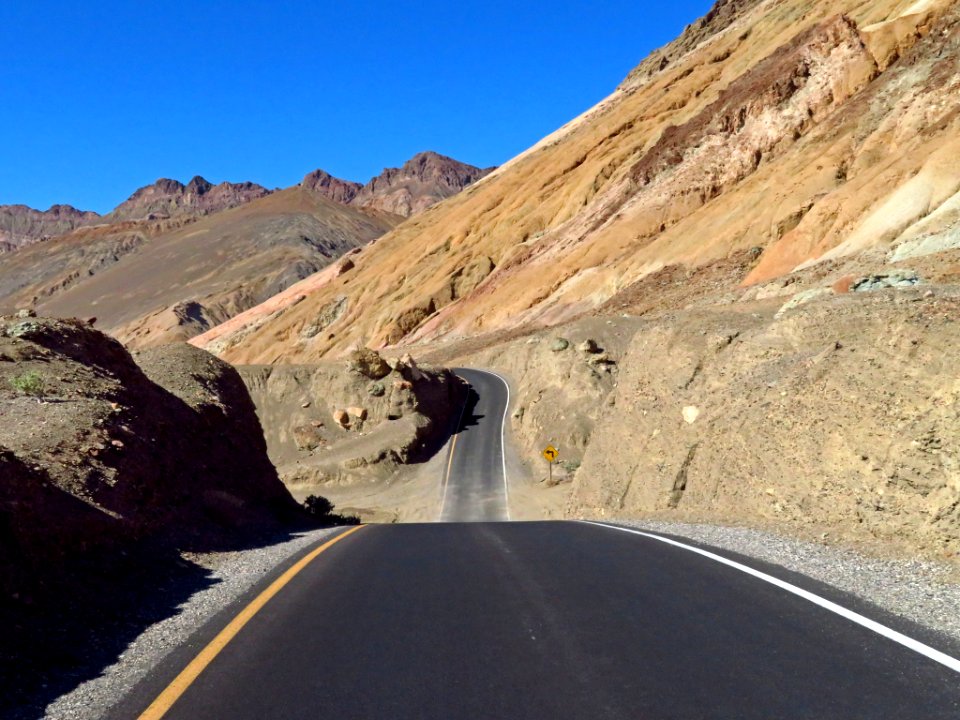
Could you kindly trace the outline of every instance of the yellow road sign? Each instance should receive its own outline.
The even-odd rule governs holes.
[[[548,445],[542,452],[543,457],[549,462],[554,463],[560,452],[552,445]]]

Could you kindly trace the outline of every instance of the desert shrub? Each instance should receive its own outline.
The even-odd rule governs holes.
[[[340,525],[356,525],[360,523],[359,517],[353,516],[346,516],[333,513],[335,506],[330,500],[322,496],[310,495],[304,501],[303,506],[306,513],[319,523],[323,524]]]
[[[43,398],[46,386],[44,378],[37,371],[27,371],[11,378],[10,382],[11,386],[20,394],[37,398]]]

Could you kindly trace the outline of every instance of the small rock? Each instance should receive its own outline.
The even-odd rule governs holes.
[[[367,390],[369,395],[373,397],[382,397],[385,393],[385,386],[380,382],[373,382],[368,386]]]
[[[398,365],[398,370],[405,367],[407,376],[414,381],[419,381],[423,377],[415,361],[410,354],[404,354],[400,359]]]
[[[347,427],[350,422],[350,416],[346,410],[339,409],[334,411],[333,418],[336,423],[342,427]]]
[[[121,440],[117,439],[116,439],[111,441],[111,445],[114,447],[119,448],[124,448],[124,444]]]
[[[776,320],[780,318],[789,311],[822,297],[833,294],[833,290],[828,288],[815,288],[815,289],[804,291],[797,294],[780,308],[775,315]]]
[[[598,353],[601,351],[599,347],[596,342],[592,339],[586,339],[585,341],[578,345],[577,349],[583,353],[593,354]]]
[[[29,320],[25,320],[17,323],[7,330],[7,334],[11,337],[18,338],[30,333],[38,331],[42,328],[39,323]]]
[[[368,414],[366,408],[360,407],[349,407],[346,411],[349,415],[355,417],[360,420],[365,420]]]
[[[301,408],[305,409],[310,407],[311,404],[310,401],[306,401],[301,404]]]
[[[682,411],[682,416],[685,422],[692,425],[698,418],[701,412],[699,408],[695,406],[685,406]]]
[[[33,318],[37,317],[35,310],[28,308],[18,310],[15,316],[19,319]]]
[[[355,263],[349,258],[344,258],[337,267],[335,271],[335,276],[338,277],[351,270],[355,267]]]
[[[552,342],[550,348],[551,352],[560,352],[568,349],[570,344],[568,340],[562,337],[556,337]]]
[[[896,270],[885,273],[881,273],[863,277],[852,284],[851,288],[852,292],[868,292],[892,288],[905,288],[914,286],[921,283],[921,279],[916,272],[909,270]]]

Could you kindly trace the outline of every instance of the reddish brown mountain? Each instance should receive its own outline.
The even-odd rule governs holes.
[[[268,195],[271,191],[257,184],[249,182],[235,183],[225,182],[215,185],[200,176],[196,176],[186,185],[174,180],[162,178],[151,185],[140,188],[128,199],[103,218],[106,222],[149,219],[160,219],[186,215],[202,216],[239,206],[255,199]]]
[[[363,186],[359,183],[340,179],[333,176],[320,168],[305,176],[301,182],[301,186],[317,195],[338,203],[349,204],[357,195]]]
[[[420,213],[438,202],[454,195],[491,172],[493,168],[481,169],[428,150],[417,154],[400,168],[387,168],[378,176],[370,180],[357,194],[352,204],[384,211],[407,217]]]
[[[493,168],[481,169],[428,150],[416,155],[399,168],[387,168],[379,175],[371,179],[366,185],[337,178],[321,169],[311,172],[301,182],[301,186],[324,198],[340,203],[361,206],[405,217],[416,215],[438,202],[454,195],[493,170]]]
[[[46,211],[41,211],[22,205],[0,205],[0,253],[8,252],[29,244],[68,232],[76,227],[96,221],[100,216],[94,212],[79,210],[69,205],[56,204]]]

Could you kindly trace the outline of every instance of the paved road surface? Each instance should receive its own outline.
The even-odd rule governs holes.
[[[303,570],[255,616],[186,691],[165,717],[174,720],[209,718],[311,720],[319,718],[465,719],[490,718],[840,718],[960,718],[960,675],[801,598],[688,551],[635,535],[573,522],[440,524],[365,527],[327,550]],[[137,691],[146,702],[162,689],[169,676]]]
[[[503,421],[508,402],[509,391],[506,383],[497,376],[483,371],[459,368],[454,371],[471,384],[472,390],[461,419],[458,431],[448,447],[448,462],[445,476],[440,519],[445,522],[498,521],[509,520],[507,490],[503,452]]]
[[[295,575],[216,653],[207,645],[250,601],[256,592],[209,624],[189,645],[176,652],[126,699],[111,717],[134,719],[156,698],[177,698],[161,717],[171,720],[226,718],[236,720],[346,718],[406,719],[719,718],[763,719],[960,718],[960,672],[767,581],[683,547],[597,525],[572,522],[519,523],[475,522],[363,527],[327,548]],[[496,377],[463,370],[480,397],[468,410],[452,454],[443,519],[503,520],[507,511],[499,430],[508,392]],[[924,640],[956,656],[957,649],[817,583],[773,566],[762,570]],[[209,662],[178,696],[165,687],[205,648]]]

